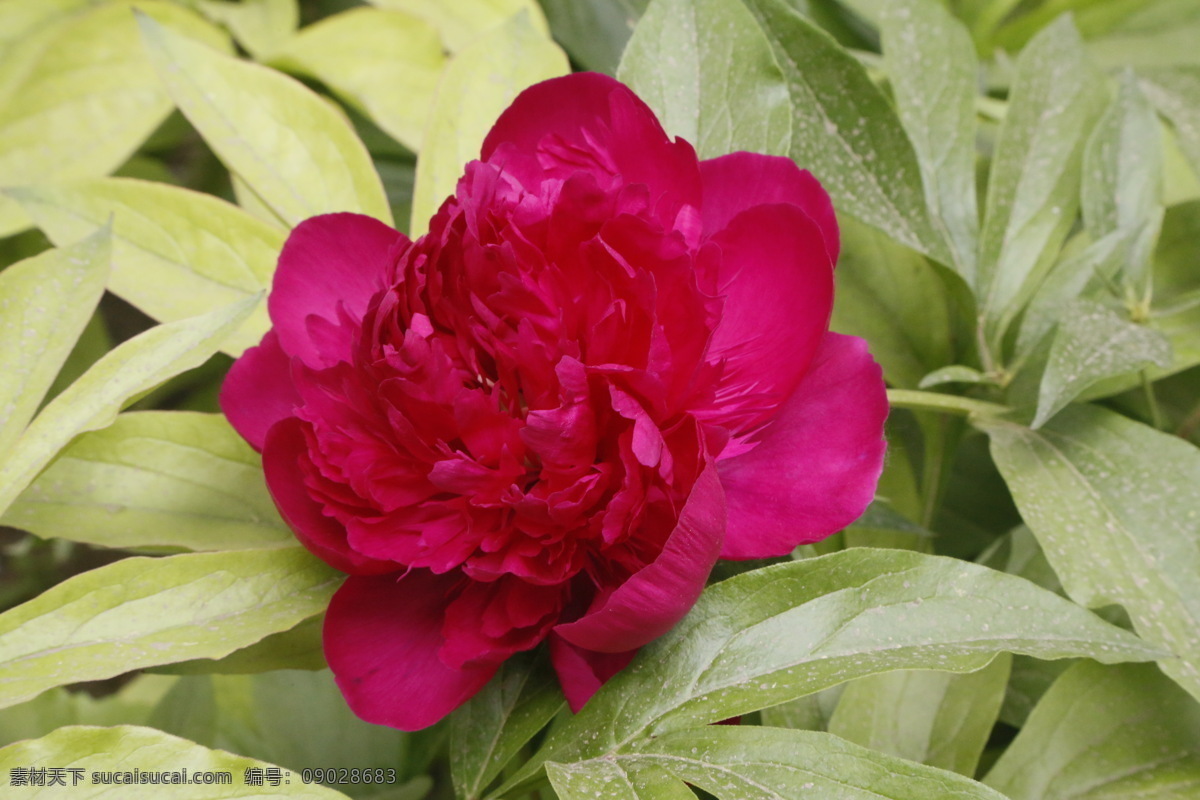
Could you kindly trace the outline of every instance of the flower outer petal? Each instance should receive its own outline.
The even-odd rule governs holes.
[[[220,407],[234,429],[258,451],[262,452],[268,431],[274,423],[292,416],[294,410],[302,401],[293,384],[291,374],[291,360],[280,348],[276,332],[272,330],[265,334],[260,345],[248,349],[234,363],[221,387],[219,397]]]
[[[604,683],[630,663],[638,650],[619,653],[600,653],[579,648],[552,632],[549,638],[549,650],[552,663],[572,713],[577,713]]]
[[[499,663],[458,669],[447,666],[437,655],[443,641],[441,630],[450,594],[459,578],[454,575],[436,575],[424,570],[415,570],[403,575],[351,576],[333,596],[324,622],[324,651],[338,685],[352,710],[365,721],[410,731],[422,729],[436,723],[479,691],[495,673]]]
[[[831,264],[836,264],[840,250],[840,236],[833,206],[827,192],[809,171],[800,169],[790,158],[745,152],[737,152],[700,162],[704,196],[702,209],[704,232],[710,236],[722,230],[741,212],[761,204],[784,203],[796,206],[812,219],[819,229]]]
[[[641,184],[648,187],[655,215],[669,226],[686,206],[698,207],[702,191],[699,164],[692,146],[683,139],[670,139],[652,110],[629,88],[609,76],[597,73],[578,73],[537,83],[523,91],[500,116],[481,146],[481,160],[499,164],[528,188],[536,190],[541,179],[552,176],[562,179],[581,169],[599,175],[620,175],[624,186]],[[560,169],[548,168],[555,163]]]
[[[264,474],[271,495],[281,515],[303,545],[315,555],[336,569],[351,574],[378,574],[397,570],[397,564],[372,559],[358,553],[348,546],[344,526],[324,514],[320,505],[308,493],[301,463],[309,459],[307,442],[303,431],[305,423],[292,416],[273,425],[266,437],[263,453]]]
[[[720,246],[722,253],[717,292],[724,297],[724,307],[710,344],[708,358],[724,365],[716,390],[716,402],[700,415],[705,421],[726,427],[733,435],[746,434],[771,419],[800,382],[827,329],[833,306],[833,265],[826,256],[818,227],[800,208],[784,204],[759,205],[737,215],[712,241]]]
[[[282,349],[312,367],[326,367],[340,360],[349,360],[355,325],[347,325],[346,315],[355,323],[360,321],[373,294],[382,288],[395,249],[408,244],[406,236],[374,218],[354,213],[333,213],[304,220],[290,234],[282,250],[268,301],[268,309]]]
[[[813,361],[812,367],[770,425],[763,430],[757,446],[735,457],[719,460],[718,466],[728,505],[728,526],[721,558],[744,559],[787,555],[797,545],[822,539],[856,520],[873,498],[886,450],[882,427],[889,411],[881,369],[869,355],[864,339],[827,332]]]
[[[602,604],[574,622],[558,625],[553,630],[566,641],[583,649],[606,653],[619,653],[639,648],[669,631],[695,603],[721,550],[725,521],[725,500],[714,463],[707,459],[658,558],[635,573],[611,593]]]

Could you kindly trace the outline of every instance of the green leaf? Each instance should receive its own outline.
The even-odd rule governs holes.
[[[959,319],[969,313],[961,308],[947,279],[958,280],[956,276],[939,270],[918,253],[893,241],[884,234],[850,218],[839,219],[842,235],[842,250],[835,276],[836,288],[831,329],[866,338],[873,356],[882,366],[886,380],[893,386],[915,387],[923,376],[953,360],[960,344]],[[966,286],[961,285],[961,294],[967,294]]]
[[[306,619],[291,629],[271,634],[255,644],[218,659],[200,659],[153,667],[151,671],[172,675],[194,675],[217,674],[236,675],[281,670],[318,670],[328,667],[323,652],[322,634],[324,618],[323,614]]]
[[[657,766],[723,800],[776,800],[810,795],[851,800],[924,800],[935,797],[941,800],[1002,800],[1002,796],[985,786],[960,775],[898,759],[844,741],[824,732],[748,727],[708,727],[669,733],[643,743],[627,760]]]
[[[29,39],[44,29],[52,27],[66,17],[84,8],[89,4],[89,0],[42,0],[42,2],[6,3],[0,5],[0,49],[5,53],[4,68],[9,67],[14,48],[19,47],[21,41]]]
[[[792,700],[760,711],[761,724],[765,726],[818,731],[826,731],[845,685],[841,685],[819,692]]]
[[[1169,68],[1179,66],[1200,66],[1200,53],[1194,45],[1200,35],[1200,19],[1194,16],[1194,6],[1191,20],[1184,17],[1170,21],[1167,27],[1117,30],[1089,41],[1087,47],[1090,56],[1099,66],[1109,69],[1134,67],[1139,70],[1150,68]]]
[[[1200,792],[1200,705],[1151,665],[1103,666],[1083,661],[1062,675],[1044,696],[1019,733],[984,780],[1013,800],[1062,800],[1085,797],[1185,798]]]
[[[921,526],[911,521],[895,509],[887,499],[877,496],[858,519],[842,531],[847,547],[892,547],[925,551],[933,534]]]
[[[1196,697],[1200,697],[1200,557],[1195,536],[1196,519],[1200,518],[1200,454],[1194,446],[1102,408],[1072,405],[1037,431],[998,421],[984,425],[992,440],[992,453],[1026,522],[1035,534],[1070,597],[1093,609],[1116,603],[1126,608],[1140,635],[1178,656],[1161,662],[1162,669]]]
[[[1036,704],[1060,675],[1079,661],[1075,659],[1055,661],[1044,661],[1025,656],[1014,656],[1009,683],[999,715],[999,720],[1015,728],[1023,727]]]
[[[263,480],[260,456],[249,447],[221,415],[186,412],[143,412],[121,414],[111,426],[76,438],[18,498],[0,520],[45,538],[55,537],[115,548],[177,547],[200,551],[248,549],[294,544],[294,538],[277,513]]]
[[[574,60],[587,70],[615,74],[624,49],[638,20],[648,4],[647,0],[546,0],[541,0],[540,4],[546,16],[555,40],[561,42]]]
[[[1079,36],[1068,16],[1062,18],[1037,35],[1020,55],[1007,113],[1001,128],[991,168],[981,240],[979,283],[982,314],[990,320],[992,342],[996,342],[1049,258],[1054,256],[1076,216],[1084,137],[1099,112],[1103,94],[1100,79],[1086,61]]]
[[[4,49],[5,59],[0,62],[0,187],[102,176],[119,167],[169,114],[172,104],[150,69],[128,2],[104,4],[83,14],[61,17],[38,34],[28,53],[20,43],[18,53]],[[190,36],[217,47],[228,48],[226,37],[192,12],[173,4],[148,0],[138,7],[181,37]],[[11,201],[0,200],[0,232],[5,235],[29,224]],[[68,8],[62,3],[25,3],[34,6]]]
[[[232,3],[221,0],[184,0],[192,3],[208,17],[228,28],[249,53],[260,59],[269,55],[294,35],[299,22],[299,9],[296,0],[254,0]]]
[[[978,557],[977,562],[985,566],[1027,579],[1041,587],[1060,594],[1062,590],[1061,582],[1046,558],[1044,552],[1033,534],[1026,525],[1018,525],[1003,536],[991,547]]]
[[[397,781],[405,780],[405,760],[411,734],[361,721],[350,709],[329,670],[312,671],[278,671],[249,675],[190,676],[181,679],[155,712],[152,722],[163,724],[163,730],[178,735],[195,734],[197,742],[269,762],[298,771],[307,768],[394,768]],[[347,789],[356,796],[366,786]],[[208,721],[201,725],[191,725],[192,718]]]
[[[918,384],[918,389],[925,389],[934,386],[950,383],[986,384],[992,382],[988,376],[976,369],[961,365],[951,365],[934,371],[924,376]]]
[[[536,0],[440,0],[436,4],[422,0],[368,0],[375,5],[422,18],[436,28],[450,51],[457,52],[462,51],[487,32],[510,22],[515,15],[526,14],[528,21],[541,36],[548,36],[549,30],[544,17]]]
[[[1046,661],[1021,655],[1013,656],[1008,682],[999,713],[999,720],[1015,728],[1021,728],[1038,701],[1057,678],[1079,660],[1073,659]],[[1062,593],[1062,586],[1036,539],[1026,525],[1020,525],[1001,538],[979,558],[979,563],[1025,578],[1056,593]]]
[[[14,794],[30,798],[70,797],[74,800],[96,800],[118,796],[125,800],[160,800],[165,796],[163,786],[134,783],[134,771],[176,773],[181,777],[184,769],[191,780],[197,778],[197,773],[217,773],[220,789],[206,782],[172,785],[168,793],[172,800],[211,800],[215,798],[250,798],[283,797],[299,800],[347,800],[346,795],[322,786],[305,784],[298,775],[285,772],[288,783],[258,786],[245,783],[245,773],[248,768],[268,768],[270,764],[203,747],[192,742],[145,727],[123,726],[108,728],[69,725],[39,739],[15,743],[0,750],[0,769],[6,777],[6,785],[13,786],[12,769],[61,767],[81,770],[82,782],[72,787],[71,773],[63,772],[67,788],[22,786],[13,790]],[[92,774],[105,772],[129,775],[129,781],[114,791],[114,786],[92,782]]]
[[[113,342],[101,309],[97,307],[84,327],[83,331],[62,366],[46,394],[44,402],[54,398],[81,376],[97,361],[113,348]]]
[[[972,286],[975,281],[978,222],[975,177],[976,88],[978,64],[969,32],[937,0],[905,0],[886,6],[881,30],[884,58],[901,121],[913,145],[921,170],[926,200],[935,224],[940,227],[952,256],[952,265]]]
[[[1162,121],[1162,140],[1164,163],[1163,190],[1162,203],[1168,207],[1200,199],[1200,172],[1183,152],[1177,135],[1171,126]]]
[[[1122,75],[1119,93],[1092,132],[1084,154],[1081,196],[1084,225],[1089,234],[1096,240],[1120,228],[1140,227],[1147,220],[1161,214],[1163,166],[1162,138],[1159,124],[1153,108],[1140,90],[1132,73],[1127,71]]]
[[[505,662],[488,685],[451,716],[450,765],[456,796],[468,800],[483,796],[483,791],[527,742],[564,708],[565,702],[554,675],[545,662],[525,657],[515,657]]]
[[[287,231],[289,224],[265,202],[246,182],[235,173],[231,172],[229,174],[235,200],[240,208],[255,218],[281,231]]]
[[[793,112],[792,158],[802,167],[811,170],[829,192],[838,208],[887,233],[895,240],[946,264],[952,261],[945,243],[928,216],[917,156],[894,110],[859,62],[824,32],[799,15],[785,0],[744,0],[772,45],[791,92]]]
[[[109,425],[123,406],[175,375],[200,365],[215,353],[221,341],[241,324],[259,302],[258,296],[208,314],[155,327],[127,341],[104,356],[81,377],[46,406],[0,462],[0,514],[4,511],[56,454],[76,435]]]
[[[162,558],[128,558],[70,578],[31,600],[0,615],[0,707],[27,700],[54,686],[110,677],[148,666],[198,658],[219,658],[323,611],[342,576],[300,548],[175,555]]]
[[[113,274],[108,288],[159,321],[173,322],[254,296],[269,288],[284,237],[284,232],[213,196],[178,187],[130,179],[112,178],[66,184],[44,185],[8,191],[56,244],[80,238],[111,218],[113,222]],[[257,343],[271,326],[264,303],[222,344],[222,349],[235,357]]]
[[[1020,652],[1046,658],[1090,656],[1103,661],[1146,660],[1161,652],[1063,599],[1024,580],[961,561],[905,551],[859,548],[749,572],[709,587],[689,614],[669,633],[643,649],[633,663],[607,683],[580,712],[555,730],[535,759],[511,783],[529,777],[542,761],[568,762],[618,753],[640,739],[769,707],[859,677],[900,669],[935,669],[964,673],[982,668],[1000,652]]]
[[[73,246],[47,252],[8,267],[0,273],[0,372],[5,378],[0,384],[0,453],[8,453],[35,413],[87,324],[103,292],[109,271],[111,231],[106,228]]]
[[[1200,176],[1200,66],[1162,70],[1150,70],[1140,73],[1142,90],[1160,112],[1172,123],[1181,149],[1190,162],[1195,173]]]
[[[384,190],[368,153],[346,119],[330,104],[291,78],[266,67],[234,58],[174,33],[141,14],[138,19],[151,62],[174,101],[225,165],[240,177],[286,222],[293,224],[314,215],[342,211],[366,213],[388,223],[392,221]]]
[[[654,766],[641,766],[632,759],[618,761],[612,760],[593,760],[570,764],[546,764],[547,775],[558,797],[562,800],[695,800],[696,795],[679,779]]]
[[[1004,652],[982,670],[961,675],[929,670],[894,671],[859,679],[848,684],[829,723],[829,732],[855,743],[884,753],[972,777],[992,731],[1005,695],[1011,664],[1011,656]]]
[[[318,79],[349,104],[368,116],[387,133],[415,152],[421,149],[423,132],[445,59],[436,30],[422,19],[399,12],[367,8],[357,8],[328,18],[306,28],[276,51],[271,60],[272,65]]]
[[[1195,267],[1196,242],[1200,240],[1200,200],[1169,208],[1164,215],[1161,233],[1154,254],[1155,289],[1169,301],[1195,295],[1200,288],[1200,274]]]
[[[791,102],[785,79],[773,55],[771,45],[741,0],[654,0],[639,21],[622,58],[617,77],[628,85],[655,111],[667,132],[693,143],[700,158],[710,158],[741,150],[779,155],[788,154],[791,141]]]
[[[128,682],[114,693],[95,698],[86,692],[57,688],[43,693],[34,699],[5,709],[0,716],[0,747],[26,739],[36,739],[66,725],[89,725],[106,726],[127,724],[146,725],[154,709],[177,680],[172,676],[141,675]]]
[[[1036,415],[1031,427],[1038,428],[1089,387],[1105,378],[1122,375],[1152,364],[1167,368],[1172,364],[1171,345],[1164,335],[1150,328],[1130,321],[1103,305],[1091,301],[1077,300],[1066,307],[1054,338],[1047,366],[1041,384]]]
[[[499,115],[522,90],[535,83],[567,73],[570,67],[562,50],[535,28],[528,15],[519,14],[476,39],[451,60],[443,73],[429,118],[424,138],[425,145],[418,160],[410,231],[415,237],[427,230],[429,220],[446,196],[451,195],[466,163],[479,157],[482,141]]]
[[[1162,217],[1159,213],[1138,226],[1122,227],[1089,244],[1080,251],[1067,255],[1052,266],[1045,278],[1038,287],[1023,314],[1017,341],[1017,353],[1020,358],[1028,357],[1063,317],[1063,310],[1079,297],[1094,295],[1116,284],[1119,273],[1133,265],[1148,263],[1162,224]]]

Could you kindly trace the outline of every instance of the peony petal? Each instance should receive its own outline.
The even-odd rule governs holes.
[[[301,399],[294,387],[291,375],[291,360],[280,347],[276,333],[273,329],[265,335],[260,345],[250,348],[234,363],[222,385],[219,397],[220,406],[233,428],[261,453],[269,429],[276,422],[291,416],[295,408],[301,404]]]
[[[442,662],[437,654],[443,643],[442,628],[449,594],[460,576],[437,576],[421,569],[400,576],[350,577],[334,595],[324,622],[324,651],[338,685],[351,709],[365,721],[410,731],[422,729],[436,723],[479,691],[495,673],[498,665],[453,669]]]
[[[353,331],[346,324],[347,316],[356,323],[361,320],[372,295],[384,287],[394,250],[409,243],[406,236],[374,218],[352,213],[336,213],[314,217],[300,223],[291,233],[282,251],[268,302],[268,309],[283,350],[312,367],[323,367],[349,358],[348,349]]]
[[[302,464],[309,461],[303,422],[295,418],[288,418],[273,425],[267,434],[263,450],[263,467],[268,488],[281,515],[303,545],[315,555],[336,569],[352,574],[377,574],[396,571],[397,567],[394,563],[374,560],[361,555],[348,547],[346,531],[342,525],[322,512],[322,507],[308,494]]]
[[[820,540],[853,522],[872,500],[883,463],[884,450],[883,425],[889,411],[881,369],[869,355],[864,339],[827,333],[809,371],[770,426],[763,431],[761,442],[746,453],[717,462],[728,505],[728,526],[722,558],[746,559],[786,555],[799,544]]]
[[[712,239],[723,251],[717,289],[725,298],[723,311],[709,347],[709,361],[724,360],[724,370],[717,385],[715,404],[700,415],[703,420],[724,426],[736,435],[748,432],[771,419],[779,406],[790,396],[806,370],[828,326],[833,304],[833,266],[826,256],[817,226],[799,209],[787,204],[760,205],[738,215]]]
[[[618,653],[636,649],[669,631],[695,603],[720,552],[725,522],[724,496],[714,465],[710,461],[699,475],[672,531],[657,559],[636,573],[609,595],[605,602],[576,621],[554,627],[554,631],[568,642],[584,649],[607,653]]]
[[[548,639],[551,661],[572,712],[577,713],[604,683],[627,665],[636,654],[637,650],[620,653],[599,653],[578,648],[553,632]]]
[[[569,142],[582,141],[581,131],[589,130],[599,121],[607,122],[608,97],[614,91],[624,88],[620,82],[604,74],[584,72],[544,81],[525,89],[499,117],[481,145],[481,160],[488,161],[501,144],[510,144],[522,152],[534,153],[545,136],[556,133]]]
[[[743,152],[738,152],[701,162],[700,167],[703,184],[703,225],[706,233],[712,235],[724,229],[741,212],[758,205],[780,203],[797,206],[816,223],[825,244],[830,263],[836,263],[840,248],[839,231],[832,203],[826,191],[810,172],[800,169],[790,158]]]
[[[685,205],[698,206],[701,198],[700,171],[693,147],[684,140],[670,140],[652,110],[628,88],[611,77],[596,73],[578,73],[538,83],[522,92],[499,118],[482,144],[481,159],[502,165],[505,172],[516,176],[527,188],[536,188],[544,175],[564,179],[580,170],[622,175],[624,184],[645,184],[649,189],[656,216],[669,227]]]

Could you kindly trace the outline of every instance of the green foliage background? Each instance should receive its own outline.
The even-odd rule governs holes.
[[[1189,0],[443,0],[0,0],[0,525],[0,783],[21,767],[232,769],[236,784],[221,797],[540,798],[1185,798],[1200,797],[1200,54],[1200,6]],[[497,115],[523,87],[576,68],[607,71],[628,83],[705,158],[741,149],[791,156],[830,189],[844,227],[833,329],[866,337],[890,384],[889,458],[875,503],[845,532],[771,564],[723,564],[695,609],[572,717],[539,653],[512,660],[480,695],[436,728],[410,735],[361,723],[345,708],[320,655],[320,620],[340,576],[298,547],[272,506],[256,456],[217,412],[215,393],[230,362],[268,329],[264,298],[286,231],[305,217],[336,210],[366,213],[418,235]],[[299,769],[392,768],[393,781],[309,786]],[[16,797],[105,797],[105,786],[7,788]],[[292,769],[280,786],[242,786],[247,766]],[[170,797],[211,797],[211,787],[189,786]],[[145,786],[121,797],[163,797]]]

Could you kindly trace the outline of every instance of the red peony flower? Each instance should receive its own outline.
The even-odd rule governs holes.
[[[408,730],[433,724],[477,692],[507,657],[546,641],[566,695],[576,709],[641,647],[670,629],[693,605],[717,559],[779,556],[853,522],[872,498],[883,458],[882,425],[888,409],[880,371],[860,339],[828,333],[839,235],[830,201],[818,182],[787,159],[740,152],[700,163],[686,141],[669,139],[650,110],[627,87],[599,74],[575,74],[530,88],[502,115],[426,234],[415,242],[371,217],[330,214],[300,223],[284,246],[268,305],[274,328],[233,366],[220,398],[231,423],[262,455],[268,485],[283,516],[307,549],[349,576],[330,604],[324,630],[325,655],[350,706],[365,720]]]

